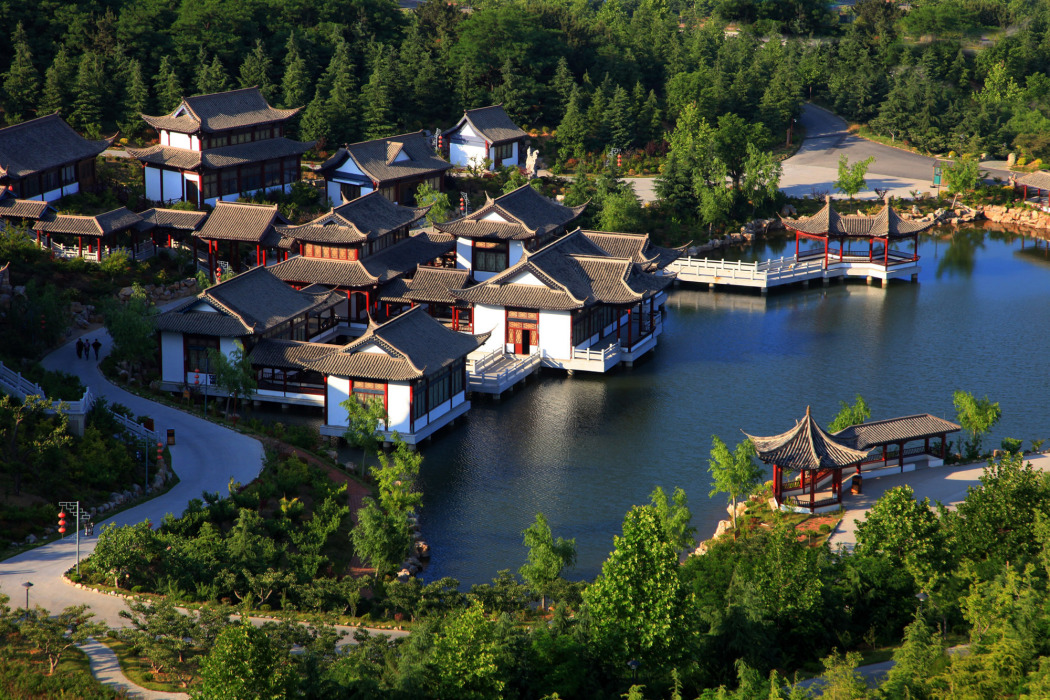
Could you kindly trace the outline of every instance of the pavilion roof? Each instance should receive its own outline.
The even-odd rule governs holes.
[[[568,224],[581,215],[586,208],[587,203],[574,207],[568,207],[542,195],[529,185],[524,185],[495,199],[487,198],[486,204],[466,217],[435,225],[440,230],[462,238],[496,240],[527,240],[544,235]]]
[[[493,145],[525,138],[528,134],[514,123],[504,109],[501,104],[469,110],[468,109],[457,124],[443,133],[447,136],[459,131],[468,122],[473,130]]]
[[[279,223],[287,223],[286,219],[279,213],[277,205],[234,202],[218,202],[208,216],[200,230],[192,235],[205,240],[226,240],[260,244],[266,246],[275,246],[281,237],[274,227]]]
[[[962,426],[927,413],[862,423],[850,426],[834,434],[834,438],[844,444],[858,450],[869,450],[873,447],[911,441],[917,439],[922,439],[960,431]]]
[[[360,260],[338,260],[298,255],[268,268],[276,275],[287,282],[322,284],[346,289],[368,287],[384,283],[406,274],[420,264],[439,258],[454,248],[454,241],[450,236],[439,233],[421,232]]]
[[[130,148],[126,149],[131,156],[145,163],[187,170],[195,170],[201,167],[209,169],[221,169],[300,155],[311,148],[315,142],[301,142],[283,137],[279,137],[199,151],[160,145],[155,145],[141,149]]]
[[[88,158],[93,158],[110,146],[115,138],[99,140],[87,140],[74,131],[58,114],[54,113],[0,129],[0,175],[19,180],[30,174],[54,168]]]
[[[640,234],[583,230],[583,234],[613,257],[621,257],[628,258],[641,265],[647,270],[662,269],[683,255],[690,244],[686,244],[676,248],[666,248],[658,246],[652,243],[648,234]]]
[[[340,148],[317,169],[326,177],[332,177],[337,169],[350,158],[359,170],[372,180],[381,184],[416,177],[437,176],[452,168],[451,164],[435,155],[424,132],[420,131],[347,145]]]
[[[139,229],[142,223],[142,217],[121,206],[120,208],[101,214],[93,216],[58,214],[48,220],[42,221],[36,226],[39,230],[51,233],[66,234],[83,236],[106,237],[133,228]]]
[[[596,304],[623,305],[633,304],[653,296],[673,281],[673,276],[657,276],[647,272],[630,258],[614,258],[578,230],[532,253],[528,253],[515,265],[478,285],[452,291],[456,297],[475,304],[543,310],[569,310],[582,308]],[[540,284],[519,281],[529,274]]]
[[[379,294],[384,301],[404,303],[408,302],[453,305],[463,305],[462,301],[453,294],[452,290],[465,288],[471,284],[469,270],[460,268],[454,269],[420,265],[411,279],[398,278],[385,285]]]
[[[146,122],[155,128],[179,133],[214,132],[284,121],[296,115],[302,109],[277,109],[270,106],[257,86],[241,89],[184,98],[178,107],[168,115],[158,116],[141,115]]]
[[[1,189],[0,194],[0,218],[7,219],[30,219],[38,221],[54,218],[56,211],[52,205],[47,202],[39,200],[26,200],[16,198],[12,191],[8,189]]]
[[[334,243],[351,244],[373,239],[414,223],[426,215],[430,207],[405,207],[392,202],[378,192],[374,191],[330,210],[329,212],[303,225],[277,227],[281,234],[287,238],[312,243]]]
[[[143,223],[150,227],[165,228],[192,232],[200,229],[208,215],[208,212],[158,208],[152,208],[140,213]]]
[[[830,196],[828,196],[824,207],[814,215],[797,219],[783,219],[785,226],[800,233],[833,237],[880,238],[896,238],[915,235],[928,229],[934,225],[934,221],[909,221],[902,219],[892,206],[887,195],[882,211],[873,216],[859,215],[841,215],[833,208]]]
[[[489,334],[469,335],[450,330],[429,315],[420,307],[416,307],[380,325],[371,322],[365,334],[350,343],[316,359],[302,362],[302,366],[330,375],[384,381],[406,381],[432,374],[465,356],[485,342]]]
[[[791,429],[781,434],[768,437],[758,437],[745,433],[755,446],[761,461],[787,469],[801,471],[815,471],[832,468],[839,468],[859,463],[867,458],[867,452],[856,449],[822,429],[812,417],[810,409],[807,405],[805,417]]]
[[[1050,190],[1050,172],[1041,170],[1026,174],[1017,179],[1017,184],[1042,190]]]

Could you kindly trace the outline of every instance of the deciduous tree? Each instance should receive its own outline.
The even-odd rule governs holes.
[[[986,397],[977,400],[972,393],[957,389],[953,394],[953,402],[957,412],[957,417],[962,428],[969,436],[965,444],[965,454],[967,458],[973,459],[979,456],[984,435],[999,422],[1001,415],[1001,410],[998,402],[993,403]]]
[[[857,193],[866,188],[865,176],[869,167],[875,160],[874,155],[850,165],[847,154],[841,154],[838,164],[838,178],[835,183],[835,189],[847,195],[852,201]]]
[[[555,541],[545,516],[541,513],[537,513],[534,523],[523,531],[523,543],[528,549],[528,562],[519,569],[519,573],[532,590],[541,596],[541,609],[546,609],[546,598],[565,567],[574,566],[576,558],[576,550],[575,539],[566,540],[559,536]]]
[[[858,393],[852,406],[843,401],[840,401],[840,409],[838,413],[828,426],[828,432],[833,433],[840,431],[847,427],[865,422],[870,419],[871,414],[869,406],[860,394]]]
[[[25,616],[19,625],[19,631],[47,658],[49,665],[48,676],[53,675],[63,655],[73,646],[84,643],[88,637],[102,635],[106,630],[106,625],[90,621],[94,614],[87,611],[88,605],[66,607],[61,613],[52,617],[48,610],[38,607],[31,611],[27,611]]]
[[[756,485],[760,483],[764,472],[754,459],[756,452],[753,443],[747,439],[738,444],[732,453],[724,442],[717,436],[713,436],[709,468],[714,484],[710,496],[723,493],[728,496],[732,509],[732,517],[735,537],[737,524],[736,513],[738,500],[747,496]]]

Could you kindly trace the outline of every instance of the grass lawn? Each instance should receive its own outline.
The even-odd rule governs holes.
[[[123,697],[119,692],[102,684],[92,676],[87,656],[76,647],[66,651],[52,676],[47,676],[49,665],[46,657],[31,650],[30,645],[15,637],[8,637],[0,657],[0,697],[21,700],[50,700],[57,697],[78,698],[85,700],[108,700]]]
[[[159,678],[152,671],[149,662],[133,653],[131,647],[122,640],[107,636],[98,640],[114,651],[118,658],[123,673],[131,682],[148,689],[164,692],[187,692],[187,686],[180,681],[171,678],[166,674],[159,674]]]

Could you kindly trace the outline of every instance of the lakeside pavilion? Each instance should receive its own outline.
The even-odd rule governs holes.
[[[833,434],[826,431],[815,422],[808,406],[805,415],[792,429],[778,435],[761,437],[744,433],[754,444],[760,460],[773,467],[773,492],[777,506],[783,510],[813,513],[835,510],[841,505],[843,481],[851,478],[858,487],[862,468],[879,469],[895,466],[902,472],[913,471],[919,463],[929,467],[941,466],[946,453],[946,435],[962,430],[959,425],[929,414],[920,414],[855,424]],[[906,443],[923,440],[923,445],[907,448]],[[795,472],[796,477],[785,480],[785,475]]]
[[[895,266],[913,266],[918,260],[918,236],[934,225],[932,221],[905,221],[891,205],[888,194],[883,208],[877,215],[841,215],[834,208],[829,194],[824,207],[813,216],[794,219],[782,219],[786,228],[795,233],[795,256],[797,260],[823,258],[825,269],[831,263],[849,263],[875,265],[887,270]],[[800,251],[800,244],[803,239],[819,241],[822,249]],[[896,249],[892,245],[902,242],[913,242],[913,252]],[[836,242],[838,250],[833,249]]]

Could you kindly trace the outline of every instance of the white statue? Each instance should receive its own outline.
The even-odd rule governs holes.
[[[531,178],[536,177],[537,171],[538,149],[530,148],[526,148],[527,153],[525,170],[527,175]]]

